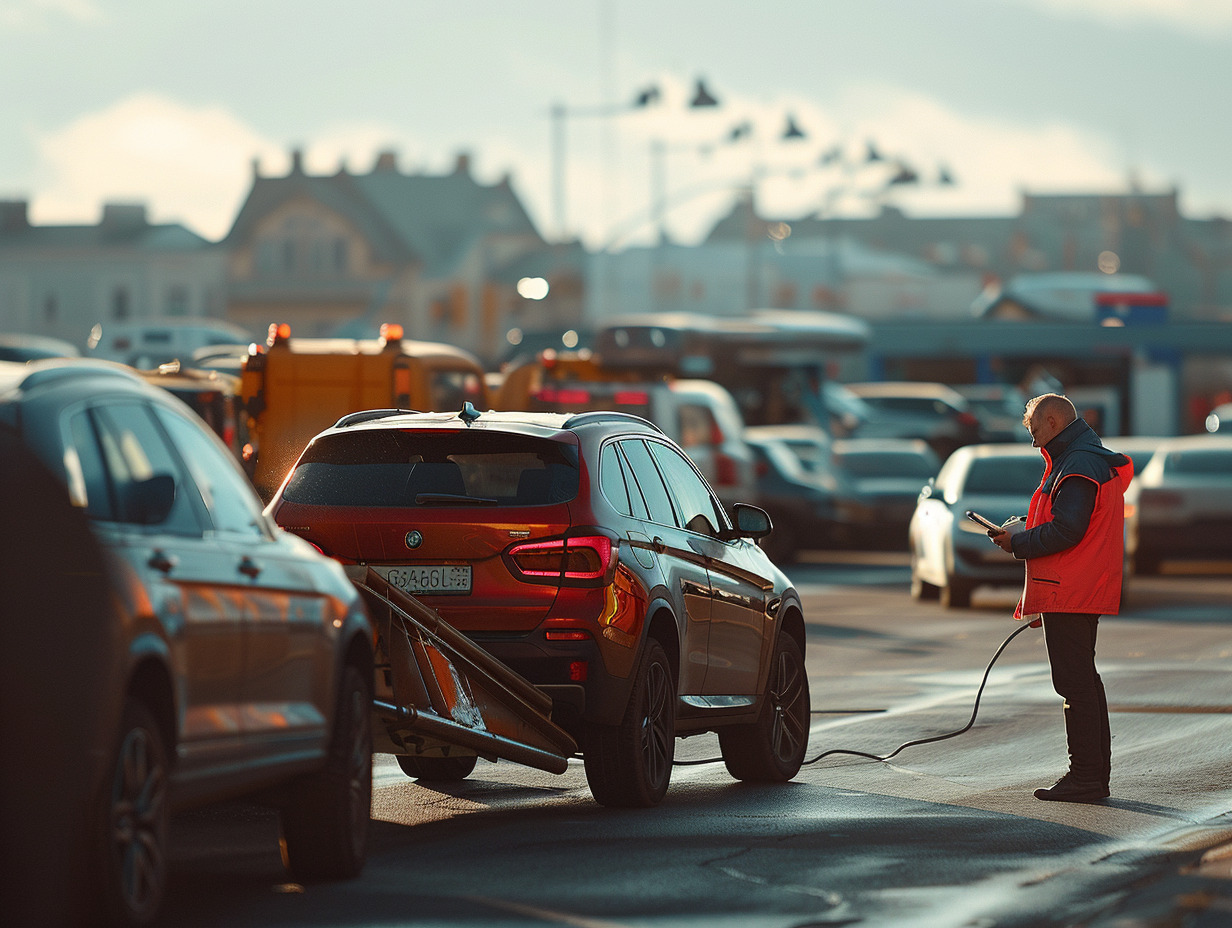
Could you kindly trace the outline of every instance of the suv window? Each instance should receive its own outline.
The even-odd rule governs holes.
[[[305,452],[282,496],[286,501],[315,505],[391,507],[471,505],[532,506],[564,503],[577,497],[580,479],[575,446],[533,437],[479,431],[449,432],[438,435],[382,429],[325,436],[315,441]]]
[[[644,442],[637,440],[626,440],[619,443],[628,461],[635,481],[647,505],[650,521],[666,525],[679,525],[670,498],[651,453]]]
[[[620,512],[631,517],[633,513],[625,478],[615,444],[609,443],[603,447],[600,455],[599,476],[601,490],[610,503]]]
[[[721,508],[714,499],[709,489],[686,458],[672,448],[660,442],[650,442],[652,453],[659,464],[667,485],[676,503],[680,519],[686,528],[697,533],[712,535],[726,524]]]
[[[98,430],[100,445],[112,486],[116,521],[138,522],[128,503],[138,483],[156,475],[168,474],[174,477],[178,488],[183,488],[184,480],[176,459],[145,405],[134,403],[117,403],[91,410]],[[169,532],[184,535],[201,535],[201,528],[187,494],[177,491],[171,511],[159,527]]]
[[[265,536],[264,520],[256,497],[246,479],[238,472],[231,459],[198,427],[177,414],[155,406],[155,414],[167,430],[172,440],[183,453],[185,462],[195,482],[216,531],[253,536]]]

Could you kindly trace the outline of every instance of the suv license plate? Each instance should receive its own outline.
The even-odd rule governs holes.
[[[377,572],[388,580],[390,584],[409,594],[469,594],[472,589],[472,567],[468,565],[442,565],[419,567],[395,567],[377,568]]]

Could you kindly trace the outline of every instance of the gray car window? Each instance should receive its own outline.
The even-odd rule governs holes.
[[[187,536],[199,536],[203,530],[194,512],[188,494],[184,492],[185,477],[174,455],[145,405],[137,403],[113,403],[104,408],[96,408],[91,411],[98,429],[100,447],[112,485],[116,520],[123,522],[139,522],[130,502],[139,483],[154,476],[169,474],[175,478],[176,492],[171,512],[158,526],[164,531]]]
[[[105,468],[92,422],[87,412],[80,412],[72,416],[70,423],[71,439],[79,466],[85,493],[86,511],[90,518],[113,522],[115,515]]]
[[[155,412],[179,450],[195,482],[216,531],[253,536],[266,535],[259,499],[231,458],[201,427],[166,409],[156,407]]]
[[[663,483],[653,458],[645,443],[639,440],[627,440],[620,443],[630,465],[633,477],[648,507],[650,521],[666,525],[679,525],[667,490]]]
[[[669,491],[676,503],[680,518],[686,528],[701,534],[714,535],[725,523],[721,508],[702,479],[685,457],[671,447],[660,442],[650,442],[649,446],[664,475]]]

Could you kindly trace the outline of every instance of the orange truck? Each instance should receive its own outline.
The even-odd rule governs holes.
[[[482,367],[475,356],[451,345],[404,339],[401,325],[383,325],[376,339],[293,338],[288,324],[271,325],[266,345],[252,348],[241,369],[241,398],[246,417],[248,443],[243,448],[244,463],[258,492],[268,500],[311,439],[348,413],[375,408],[397,408],[424,411],[458,411],[466,401],[483,410],[490,406]]]

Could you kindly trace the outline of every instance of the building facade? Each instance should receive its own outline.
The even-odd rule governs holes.
[[[524,300],[517,294],[518,267],[550,250],[528,216],[507,177],[494,184],[481,184],[471,174],[469,156],[458,155],[453,171],[445,175],[403,174],[392,151],[380,154],[370,172],[356,175],[343,168],[331,175],[306,174],[300,153],[293,152],[290,173],[281,177],[263,177],[254,163],[253,185],[223,243],[229,255],[227,316],[246,328],[263,332],[271,322],[289,323],[298,336],[374,337],[382,323],[401,323],[407,337],[448,343],[469,350],[489,363],[501,354]]]
[[[221,249],[179,224],[150,224],[143,204],[104,204],[100,221],[94,225],[35,225],[30,222],[26,200],[0,201],[0,331],[57,337],[84,349],[93,325],[115,322],[134,322],[158,318],[222,318],[225,309],[226,259]]]

